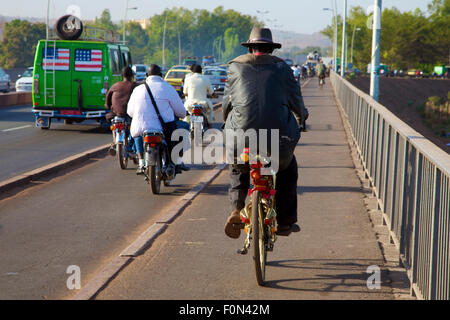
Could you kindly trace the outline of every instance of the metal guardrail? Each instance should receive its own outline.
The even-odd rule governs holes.
[[[400,254],[400,261],[407,270],[411,285],[411,293],[421,299],[450,300],[450,156],[410,127],[379,103],[332,71],[331,80],[337,98],[352,130],[352,137],[367,176],[378,200],[378,207],[383,213],[383,218],[390,230],[391,241],[397,246]]]

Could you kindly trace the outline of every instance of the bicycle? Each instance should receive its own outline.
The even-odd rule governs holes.
[[[325,83],[325,75],[320,75],[319,78],[319,86],[322,88]]]
[[[277,229],[277,215],[275,210],[276,180],[276,173],[272,171],[270,175],[262,175],[261,170],[270,164],[269,160],[259,155],[253,156],[254,160],[250,165],[250,150],[246,148],[240,158],[251,167],[250,174],[252,181],[252,187],[249,191],[249,196],[251,196],[251,201],[240,213],[242,222],[247,237],[246,237],[243,249],[238,250],[239,254],[246,255],[250,247],[252,247],[253,257],[255,265],[255,270],[257,282],[261,286],[265,286],[265,275],[267,259],[267,252],[272,252],[277,239],[276,235]]]

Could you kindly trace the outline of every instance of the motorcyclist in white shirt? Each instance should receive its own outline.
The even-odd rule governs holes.
[[[132,119],[131,128],[131,134],[135,141],[136,146],[139,159],[139,166],[136,174],[143,174],[145,165],[143,154],[144,156],[143,140],[142,136],[146,130],[162,130],[162,126],[159,119],[145,85],[140,85],[134,89],[129,101],[127,110],[128,114]],[[184,105],[176,90],[168,83],[163,79],[160,67],[156,65],[151,65],[148,70],[146,82],[150,88],[153,94],[160,113],[165,123],[173,121],[177,118],[185,118],[186,112]],[[180,163],[176,165],[180,170],[185,171],[190,170],[184,164]],[[176,125],[184,129],[189,130],[189,126],[179,121]],[[172,137],[166,137],[169,142]]]
[[[214,91],[212,88],[210,80],[206,76],[202,75],[202,67],[199,65],[194,65],[192,68],[192,74],[188,77],[186,77],[184,85],[184,95],[186,96],[185,107],[188,112],[191,113],[192,107],[195,104],[200,104],[205,106],[206,110],[205,109],[206,116],[210,125],[215,121],[213,106],[212,101],[207,97],[209,96],[214,97]],[[190,123],[190,116],[188,115],[185,120]]]

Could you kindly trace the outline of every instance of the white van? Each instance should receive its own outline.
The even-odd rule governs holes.
[[[136,82],[141,82],[146,80],[146,74],[148,70],[148,66],[146,65],[141,64],[137,64],[132,66],[132,69],[135,76]]]

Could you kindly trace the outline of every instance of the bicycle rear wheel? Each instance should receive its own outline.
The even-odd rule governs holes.
[[[266,236],[264,230],[264,224],[263,211],[261,199],[261,195],[259,191],[255,191],[252,195],[252,237],[253,257],[255,265],[255,270],[257,282],[261,286],[265,286],[265,270],[267,253],[266,248]]]

